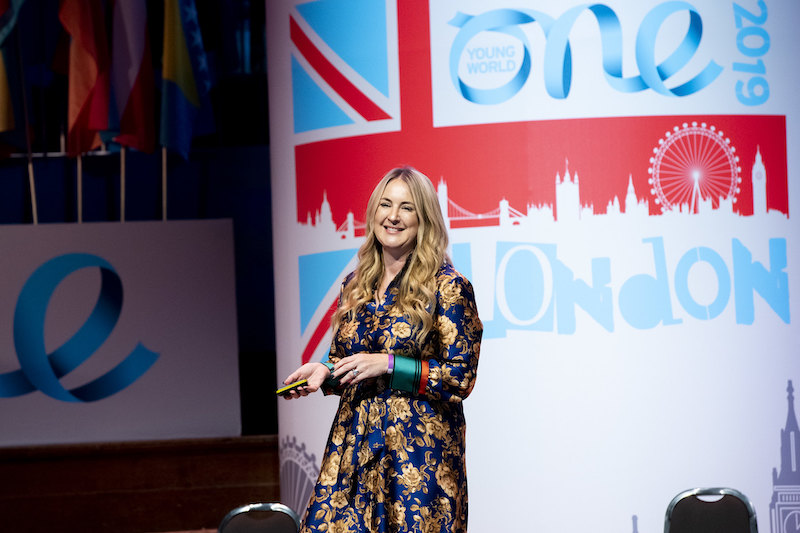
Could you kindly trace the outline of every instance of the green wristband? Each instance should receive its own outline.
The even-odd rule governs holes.
[[[390,382],[390,387],[394,389],[409,392],[416,392],[419,383],[421,372],[421,361],[413,358],[396,355],[394,357],[394,367]]]
[[[331,363],[326,361],[321,363],[326,366],[329,370],[329,375],[324,382],[324,385],[331,387],[339,387],[339,379],[334,378],[333,374],[334,370],[334,365]]]

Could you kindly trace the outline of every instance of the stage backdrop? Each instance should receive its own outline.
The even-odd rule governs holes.
[[[476,389],[466,401],[471,531],[588,531],[657,533],[671,497],[690,487],[727,486],[742,490],[755,503],[761,532],[795,533],[800,523],[800,448],[793,386],[800,386],[797,213],[800,190],[798,72],[800,4],[793,0],[606,1],[595,5],[569,1],[286,0],[267,2],[273,200],[279,377],[306,361],[325,360],[330,340],[328,321],[341,280],[352,269],[364,226],[364,208],[373,185],[391,167],[409,163],[433,179],[449,224],[454,264],[474,285],[485,330]],[[280,404],[282,499],[303,512],[338,400],[319,396]]]
[[[7,226],[0,228],[0,346],[0,445],[19,445],[231,436],[240,435],[240,415],[232,221],[231,220],[62,224],[31,226]]]

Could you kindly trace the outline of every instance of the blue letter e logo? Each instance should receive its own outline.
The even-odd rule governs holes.
[[[100,400],[121,391],[142,376],[157,361],[158,355],[140,344],[118,365],[100,377],[84,385],[67,391],[58,380],[85,362],[106,340],[117,323],[122,307],[123,293],[121,280],[110,264],[102,258],[88,254],[66,254],[52,259],[37,269],[23,286],[15,309],[13,333],[16,351],[21,369],[0,375],[0,398],[20,396],[38,390],[55,399],[72,402],[88,402]],[[101,274],[101,290],[94,308],[87,320],[71,338],[51,353],[46,353],[44,338],[45,315],[51,298],[58,285],[70,274],[81,269],[99,267]]]

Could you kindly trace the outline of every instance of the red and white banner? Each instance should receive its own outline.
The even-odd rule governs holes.
[[[305,361],[325,359],[330,339],[328,321],[342,278],[353,268],[363,232],[365,205],[374,183],[392,167],[409,164],[427,174],[437,187],[449,226],[455,267],[472,281],[485,329],[477,386],[466,402],[471,531],[661,531],[668,501],[685,488],[729,485],[753,499],[762,532],[785,533],[800,515],[800,504],[785,504],[800,483],[800,446],[782,444],[781,433],[798,436],[792,385],[800,382],[797,345],[798,300],[790,298],[798,279],[797,221],[792,218],[800,193],[795,149],[800,132],[795,51],[800,43],[793,26],[800,8],[789,0],[603,2],[484,1],[268,1],[272,167],[279,377]],[[280,403],[282,498],[302,514],[337,401],[321,396]]]

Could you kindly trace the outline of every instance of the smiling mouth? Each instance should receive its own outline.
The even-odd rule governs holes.
[[[392,233],[398,233],[404,230],[404,228],[390,227],[384,226],[384,228],[387,232]]]

